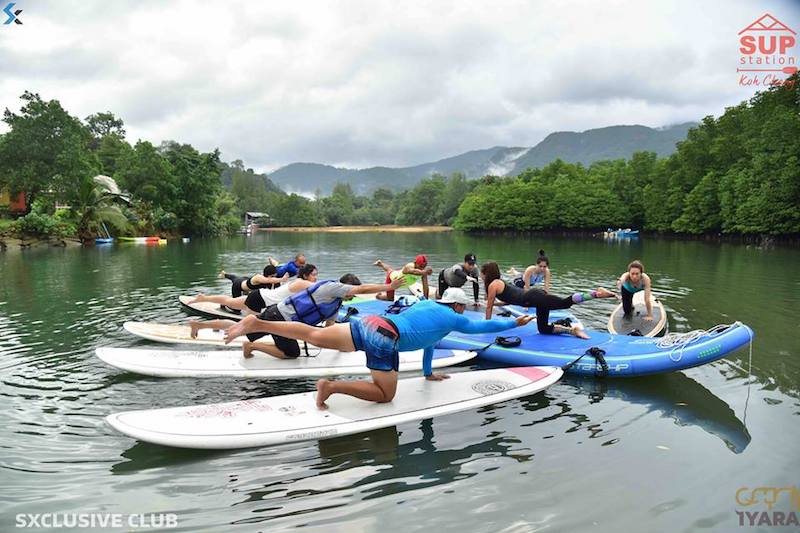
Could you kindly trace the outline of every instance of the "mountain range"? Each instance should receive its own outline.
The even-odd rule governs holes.
[[[468,152],[429,163],[400,168],[374,167],[363,169],[350,169],[315,163],[293,163],[280,168],[270,174],[269,178],[282,189],[288,192],[310,194],[318,190],[324,195],[329,194],[337,182],[349,183],[356,194],[365,194],[380,187],[396,190],[411,188],[419,181],[435,173],[447,176],[455,172],[462,172],[469,178],[477,178],[485,175],[514,176],[529,168],[540,168],[559,158],[566,162],[588,164],[601,160],[628,158],[636,151],[651,151],[662,157],[669,155],[675,151],[677,143],[685,138],[689,129],[698,123],[688,122],[660,128],[651,128],[639,125],[620,125],[588,130],[583,132],[553,132],[534,147],[496,147]]]

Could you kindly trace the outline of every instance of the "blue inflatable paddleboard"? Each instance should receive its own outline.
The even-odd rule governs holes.
[[[752,329],[742,323],[735,323],[723,329],[700,336],[682,345],[660,347],[665,338],[642,337],[610,334],[586,329],[589,339],[582,339],[569,335],[539,335],[535,322],[499,333],[469,334],[453,332],[438,343],[437,348],[461,350],[475,350],[481,359],[516,366],[565,366],[584,355],[567,370],[571,374],[594,376],[604,374],[603,366],[589,352],[599,353],[607,366],[607,377],[629,377],[669,372],[702,365],[720,359],[729,353],[751,342],[754,335]],[[349,308],[355,308],[358,314],[350,314],[349,319],[353,320],[365,315],[384,313],[391,303],[383,301],[368,301],[344,306],[340,311],[340,318],[346,317]],[[501,347],[494,342],[498,335],[505,337],[517,336],[522,340],[518,347]],[[569,317],[574,325],[579,323],[572,314],[565,311],[551,311],[551,318],[555,320]],[[484,314],[476,311],[465,311],[464,315],[476,320],[483,320]],[[522,310],[508,305],[511,311],[518,313]]]

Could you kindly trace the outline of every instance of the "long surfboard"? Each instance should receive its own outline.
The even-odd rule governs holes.
[[[97,356],[106,363],[116,368],[144,375],[159,377],[218,377],[222,376],[250,378],[287,378],[369,374],[364,352],[342,352],[308,346],[309,356],[302,355],[295,359],[279,359],[268,355],[256,353],[252,358],[244,359],[240,350],[197,351],[101,347],[96,349]],[[462,350],[441,350],[435,350],[432,366],[438,368],[457,364],[476,357],[474,352]],[[399,371],[422,370],[422,350],[400,353]]]
[[[336,393],[326,401],[329,409],[320,411],[315,404],[316,391],[217,404],[115,413],[105,419],[117,431],[141,441],[175,447],[213,449],[234,449],[336,437],[486,406],[537,393],[558,381],[563,372],[558,367],[520,367],[456,373],[446,380],[436,382],[417,377],[399,380],[395,398],[391,402],[379,404]]]
[[[139,337],[156,342],[179,344],[216,346],[221,347],[226,346],[224,339],[225,331],[217,329],[200,329],[196,337],[192,339],[190,326],[181,324],[167,324],[143,322],[128,321],[123,324],[123,328],[130,333]],[[227,346],[239,346],[248,339],[243,336],[233,339]],[[258,341],[265,343],[272,343],[272,337],[268,335]]]
[[[645,291],[641,291],[633,294],[633,311],[630,317],[625,317],[622,304],[618,305],[611,314],[608,321],[608,331],[613,334],[628,335],[633,332],[637,332],[646,337],[653,337],[658,335],[666,328],[667,314],[662,303],[651,292],[651,303],[653,315],[653,321],[645,321],[646,311],[645,299],[644,297]]]
[[[180,303],[186,307],[204,316],[212,318],[220,318],[238,321],[242,319],[245,314],[238,314],[232,313],[226,310],[217,303],[209,302],[202,302],[188,303],[195,297],[186,295],[180,295],[179,298]]]

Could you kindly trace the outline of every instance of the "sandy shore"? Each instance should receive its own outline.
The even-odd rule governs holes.
[[[298,232],[316,232],[339,233],[374,232],[418,233],[441,232],[453,231],[453,228],[448,226],[407,226],[387,225],[385,226],[342,226],[320,227],[277,227],[259,228],[259,231]]]

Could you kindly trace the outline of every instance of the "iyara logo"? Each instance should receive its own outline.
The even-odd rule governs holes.
[[[3,24],[5,25],[9,25],[13,23],[20,25],[23,24],[19,17],[23,10],[19,9],[12,12],[12,10],[16,4],[14,3],[8,3],[3,10],[3,13],[8,17]]]
[[[735,498],[738,507],[745,508],[735,510],[738,518],[739,526],[753,526],[757,527],[768,526],[800,526],[799,514],[800,510],[800,489],[795,486],[778,487],[768,486],[760,486],[755,488],[741,487],[736,491]],[[782,510],[775,510],[774,507],[782,505],[786,507]]]
[[[739,61],[740,67],[736,69],[740,73],[739,86],[769,86],[787,83],[785,77],[797,73],[796,58],[789,53],[796,43],[796,32],[767,12],[761,17],[739,32],[740,56]]]

